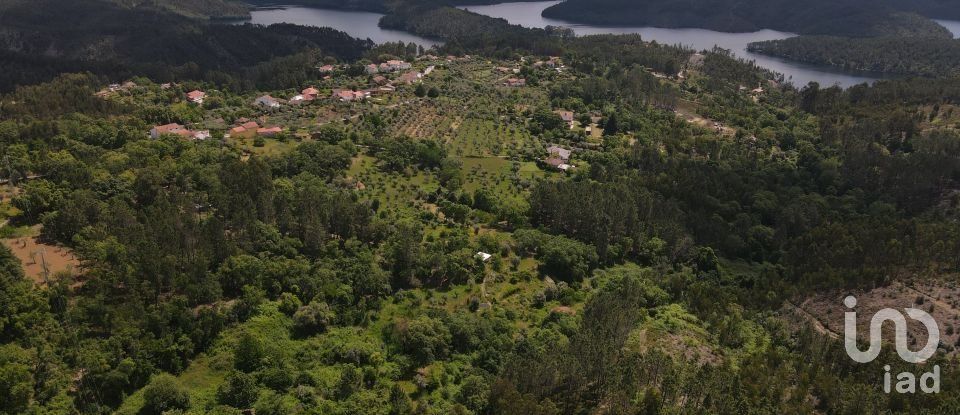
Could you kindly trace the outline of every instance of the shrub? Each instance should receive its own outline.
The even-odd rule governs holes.
[[[335,314],[325,302],[311,302],[310,304],[300,307],[293,316],[295,330],[300,335],[310,335],[324,332],[335,318]]]
[[[154,377],[150,383],[144,389],[144,399],[143,414],[150,415],[159,415],[167,411],[180,410],[187,410],[190,406],[190,401],[188,392],[181,386],[173,376],[166,374],[161,374]]]
[[[219,403],[242,409],[250,408],[257,399],[259,394],[259,389],[254,378],[250,375],[239,371],[232,371],[225,381],[217,390],[217,399]]]

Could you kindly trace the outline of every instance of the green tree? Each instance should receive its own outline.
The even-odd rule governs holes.
[[[252,372],[258,369],[262,366],[262,362],[265,355],[264,347],[260,339],[245,331],[240,337],[234,350],[234,364],[237,369],[247,373]]]
[[[164,373],[156,376],[150,382],[144,389],[143,394],[144,404],[142,413],[148,415],[160,415],[168,411],[180,410],[185,411],[190,408],[190,398],[186,389],[181,386],[173,376]]]
[[[307,305],[300,307],[293,316],[294,323],[294,327],[299,335],[306,336],[324,332],[331,325],[335,318],[335,314],[326,303],[322,302],[314,301]]]
[[[450,331],[442,321],[424,316],[411,320],[400,320],[394,323],[393,332],[393,337],[402,351],[416,358],[420,364],[426,364],[448,355],[452,338]]]
[[[11,415],[25,413],[33,398],[34,390],[34,377],[25,351],[17,346],[12,344],[0,346],[0,414]]]
[[[228,405],[240,409],[246,409],[251,407],[257,401],[259,393],[259,388],[253,376],[239,371],[232,371],[227,377],[217,390],[217,401],[222,404]]]

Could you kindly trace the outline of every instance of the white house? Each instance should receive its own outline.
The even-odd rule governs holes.
[[[258,106],[275,109],[280,107],[280,104],[278,100],[274,98],[269,95],[265,95],[260,97],[255,100],[254,104]]]
[[[195,90],[187,93],[187,98],[190,102],[198,105],[202,105],[204,101],[205,97],[205,93],[199,90]]]

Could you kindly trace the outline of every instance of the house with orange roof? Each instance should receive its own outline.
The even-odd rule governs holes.
[[[238,138],[250,137],[256,135],[259,125],[254,121],[246,121],[240,125],[231,129],[230,132],[232,138]]]
[[[255,105],[267,108],[276,109],[280,107],[279,101],[275,98],[269,95],[265,95],[256,99],[254,103]]]
[[[320,92],[320,91],[313,87],[308,87],[301,92],[302,97],[303,95],[303,100],[307,101],[311,101],[317,98]]]
[[[205,97],[205,93],[198,90],[187,92],[186,96],[188,101],[195,104],[202,105],[204,101]]]
[[[203,130],[193,131],[188,129],[184,126],[177,123],[169,123],[171,124],[162,125],[153,127],[150,131],[150,137],[153,139],[157,139],[165,135],[175,135],[194,140],[204,140],[210,138],[211,134],[208,130]]]
[[[370,93],[366,91],[339,90],[338,90],[333,90],[333,97],[340,100],[342,102],[359,101],[370,97]]]
[[[279,127],[272,127],[268,128],[260,128],[256,130],[257,135],[265,137],[272,137],[277,135],[281,133],[282,129]]]
[[[156,139],[164,135],[178,135],[182,132],[189,132],[184,126],[177,123],[171,123],[169,124],[161,125],[153,127],[150,131],[150,138]]]
[[[420,81],[422,74],[416,70],[412,70],[402,75],[398,78],[398,81],[408,84],[412,84]]]
[[[555,111],[568,126],[571,130],[574,126],[575,116],[574,112],[570,111],[560,110]]]

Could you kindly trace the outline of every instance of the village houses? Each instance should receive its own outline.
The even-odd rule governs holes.
[[[413,70],[401,75],[398,79],[398,81],[404,83],[408,84],[412,84],[420,81],[423,75],[419,71]]]
[[[522,87],[526,86],[526,79],[518,78],[508,78],[504,83],[505,86],[512,87]]]
[[[188,101],[195,104],[202,105],[204,101],[206,95],[203,91],[195,90],[187,93],[186,96]]]
[[[320,91],[313,87],[308,87],[301,92],[303,99],[307,101],[311,101],[317,99],[320,93]]]
[[[564,162],[568,162],[572,154],[573,151],[554,145],[547,148],[548,158],[553,158],[558,159]]]
[[[265,95],[256,99],[253,103],[257,106],[274,109],[280,108],[280,104],[278,100],[269,95]]]
[[[560,110],[555,111],[568,126],[568,128],[573,129],[574,127],[574,121],[575,116],[574,112],[570,111]]]
[[[195,131],[187,129],[186,127],[177,123],[171,123],[169,124],[161,125],[153,127],[150,131],[150,137],[153,139],[157,139],[165,135],[174,135],[193,140],[204,140],[210,138],[210,132],[207,130],[201,130]]]
[[[332,65],[327,64],[329,65],[325,65],[318,67],[318,71],[323,74],[329,74],[335,71],[335,67]]]
[[[342,102],[359,101],[370,97],[370,92],[366,91],[360,91],[344,90],[335,89],[333,92],[333,98],[337,99]]]
[[[410,63],[400,60],[388,60],[388,61],[381,63],[377,69],[381,72],[394,72],[410,69],[413,67]]]

